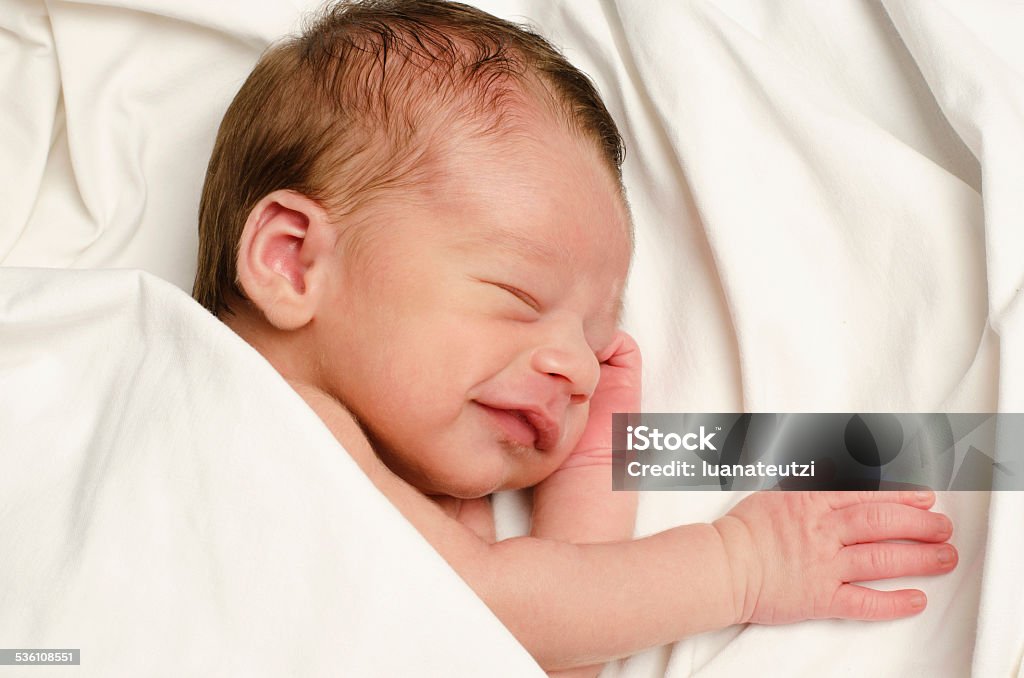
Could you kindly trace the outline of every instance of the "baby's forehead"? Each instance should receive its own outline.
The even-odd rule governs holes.
[[[585,137],[535,107],[529,114],[502,129],[490,129],[484,134],[458,131],[444,135],[443,141],[433,144],[424,176],[424,191],[435,199],[447,203],[452,196],[457,198],[473,191],[489,192],[488,208],[495,212],[522,213],[535,206],[546,207],[555,214],[568,195],[584,192],[592,197],[588,205],[606,213],[606,218],[616,220],[631,232],[631,219],[622,184],[616,168],[610,166],[593,140]],[[552,235],[565,234],[562,229],[552,229]],[[521,201],[524,192],[529,193],[529,201]]]
[[[628,207],[614,172],[608,169],[596,150],[585,140],[573,139],[563,130],[553,134],[540,132],[532,139],[514,139],[509,143],[478,143],[475,148],[462,147],[447,160],[435,188],[434,200],[457,225],[467,245],[476,245],[514,257],[559,266],[588,255],[629,261],[632,251],[632,224]]]
[[[409,185],[386,191],[381,200],[369,200],[370,219],[385,226],[394,219],[421,222],[424,228],[435,230],[470,257],[501,258],[507,263],[526,264],[538,274],[571,270],[579,264],[581,269],[605,268],[617,270],[628,267],[632,251],[632,223],[616,170],[610,167],[593,140],[579,135],[538,106],[499,129],[443,124],[420,158],[421,165]]]

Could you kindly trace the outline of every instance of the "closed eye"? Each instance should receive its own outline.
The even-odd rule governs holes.
[[[540,306],[532,296],[515,287],[500,283],[493,282],[493,284],[511,294],[527,305],[535,311],[540,312]]]

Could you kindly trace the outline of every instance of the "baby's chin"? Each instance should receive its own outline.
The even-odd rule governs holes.
[[[407,478],[403,477],[404,480],[424,494],[436,496],[447,496],[459,499],[476,499],[485,497],[497,491],[513,488],[505,487],[502,483],[483,478],[474,477],[460,478],[446,477],[442,479]]]
[[[424,466],[422,462],[406,464],[404,455],[389,450],[382,454],[378,451],[381,460],[400,478],[423,494],[433,496],[447,496],[459,499],[474,499],[487,496],[498,490],[507,489],[507,469],[502,465],[491,463],[486,468],[469,463],[457,466],[448,466],[442,467],[436,464]]]
[[[427,474],[422,471],[404,474],[394,470],[404,480],[424,494],[449,496],[459,499],[475,499],[485,497],[498,491],[522,489],[536,485],[548,474],[529,473],[517,468],[514,464],[496,468],[471,468],[445,469],[440,472]]]

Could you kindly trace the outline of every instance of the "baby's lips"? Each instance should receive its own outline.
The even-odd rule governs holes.
[[[520,410],[530,424],[537,432],[537,441],[536,446],[538,450],[546,450],[554,448],[559,442],[561,435],[560,427],[552,417],[547,412],[536,410],[525,410]]]
[[[504,411],[523,420],[536,431],[536,439],[534,446],[539,450],[547,450],[556,446],[561,439],[561,428],[556,419],[543,408],[534,405],[505,401],[492,401],[478,400],[477,402],[486,407],[496,410]]]

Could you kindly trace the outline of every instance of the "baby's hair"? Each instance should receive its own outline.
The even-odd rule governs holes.
[[[321,203],[333,220],[353,213],[384,192],[418,186],[429,179],[429,158],[441,139],[452,133],[499,136],[515,128],[524,111],[539,104],[569,131],[594,143],[620,183],[624,146],[618,130],[592,82],[537,33],[463,4],[436,0],[373,0],[327,5],[299,35],[268,48],[229,106],[220,127],[208,167],[199,210],[199,258],[193,296],[214,314],[230,313],[231,300],[245,298],[237,283],[236,259],[239,240],[248,215],[259,200],[275,190],[293,190]]]

